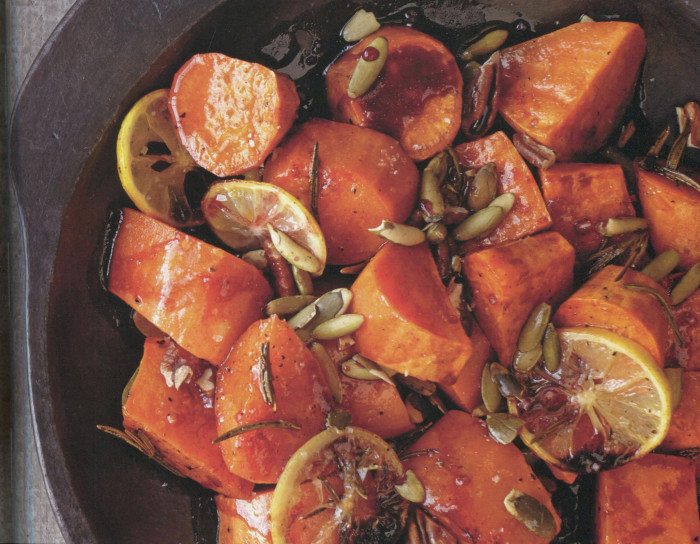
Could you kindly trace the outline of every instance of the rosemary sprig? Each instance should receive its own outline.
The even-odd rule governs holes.
[[[295,430],[300,430],[301,427],[289,422],[282,420],[274,420],[270,421],[264,421],[247,424],[230,430],[211,441],[215,444],[243,434],[250,431],[268,428],[279,428]]]
[[[682,339],[675,320],[671,310],[663,296],[654,289],[650,287],[638,284],[631,283],[627,283],[622,286],[631,290],[644,292],[656,298],[660,303],[664,312],[677,339],[680,347],[683,345]]]
[[[318,167],[319,161],[318,154],[319,144],[316,142],[313,149],[309,174],[310,198],[310,210],[315,217],[318,217]]]
[[[271,369],[269,353],[270,346],[270,342],[264,342],[261,347],[261,356],[259,362],[260,387],[264,402],[273,408],[273,412],[277,410],[276,399],[273,384],[273,375]]]

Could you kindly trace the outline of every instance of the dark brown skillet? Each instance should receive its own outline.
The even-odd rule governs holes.
[[[300,82],[301,94],[310,100],[320,70],[338,51],[337,30],[360,3],[331,1],[273,0],[79,0],[40,54],[23,87],[11,122],[10,155],[12,186],[19,205],[22,223],[13,235],[21,258],[14,265],[18,288],[12,296],[26,342],[14,345],[14,357],[28,359],[36,431],[49,488],[65,538],[70,542],[159,543],[215,543],[215,527],[210,495],[194,484],[177,479],[125,445],[96,430],[96,424],[120,425],[120,393],[140,358],[139,337],[128,325],[128,313],[99,287],[100,240],[108,208],[127,202],[117,179],[114,150],[119,121],[138,97],[153,89],[168,86],[176,68],[194,52],[212,50],[288,69],[295,78],[309,72]],[[582,12],[612,15],[641,23],[647,32],[648,53],[643,76],[644,100],[641,104],[654,132],[674,120],[672,107],[699,96],[700,4],[697,0],[656,0],[618,1],[522,0],[471,2],[460,0],[413,1],[424,24],[435,28],[447,42],[457,40],[466,27],[497,19],[509,22],[522,17],[540,32],[576,21]],[[377,10],[385,14],[408,3],[384,0]],[[322,100],[315,98],[302,115],[323,114]],[[275,36],[294,34],[299,45],[288,50]]]

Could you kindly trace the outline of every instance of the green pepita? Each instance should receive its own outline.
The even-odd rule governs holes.
[[[500,48],[505,43],[509,34],[507,29],[495,29],[480,36],[468,43],[459,55],[462,60],[467,61],[480,57],[488,55]]]
[[[326,293],[304,308],[288,320],[288,324],[294,329],[300,329],[307,326],[312,330],[321,323],[339,315],[345,312],[352,298],[352,293],[349,289],[343,288],[339,288]]]
[[[529,530],[536,535],[542,538],[551,539],[555,536],[557,531],[555,518],[548,508],[539,501],[533,497],[517,490],[512,489],[504,499],[504,503],[506,510]]]
[[[496,384],[502,396],[507,397],[512,397],[521,398],[522,394],[524,390],[524,386],[517,380],[517,378],[502,365],[496,362],[490,364],[490,370],[492,378]]]
[[[684,275],[676,285],[671,292],[670,297],[672,305],[680,304],[693,294],[700,286],[700,262],[693,265]]]
[[[609,237],[645,229],[648,227],[648,222],[645,218],[637,217],[615,217],[607,220],[604,224],[599,227],[599,232],[604,236]]]
[[[505,216],[504,210],[499,207],[488,206],[468,217],[454,229],[453,234],[454,238],[458,241],[466,241],[484,237],[491,233],[499,224]]]
[[[470,209],[477,211],[487,207],[496,197],[498,185],[498,178],[495,163],[489,162],[478,170],[474,178],[470,183],[467,194],[467,203]]]
[[[265,251],[261,249],[249,251],[241,255],[241,259],[249,264],[250,264],[261,270],[266,268],[268,264],[267,259],[265,255]]]
[[[275,299],[274,299],[267,303],[266,307],[265,307],[267,315],[271,315],[275,314],[280,315],[288,315],[298,312],[303,308],[307,306],[316,300],[316,297],[312,295],[294,295]]]
[[[517,437],[519,429],[523,426],[524,421],[516,416],[510,414],[500,413],[491,413],[486,416],[486,422],[489,432],[493,439],[502,444],[509,444]]]
[[[669,381],[671,388],[671,400],[672,410],[676,410],[680,403],[682,395],[683,379],[684,368],[665,368],[664,372]]]
[[[406,479],[404,483],[395,486],[395,490],[401,497],[410,502],[417,503],[422,503],[425,499],[426,494],[424,486],[412,470],[408,469],[405,474]]]
[[[555,372],[559,366],[561,358],[561,346],[558,334],[553,324],[549,323],[545,331],[543,341],[543,356],[546,368],[551,372]]]
[[[518,351],[515,353],[513,361],[513,368],[519,372],[528,372],[535,366],[541,357],[543,352],[542,344],[540,343],[534,348],[526,352]]]
[[[494,199],[489,205],[491,207],[501,207],[506,215],[511,210],[515,203],[515,197],[514,193],[507,192],[502,194]]]
[[[309,350],[313,353],[318,362],[332,396],[336,404],[341,404],[343,397],[343,391],[337,367],[322,344],[313,341],[309,346]]]
[[[400,224],[385,220],[383,220],[380,226],[368,230],[374,234],[386,239],[393,243],[406,246],[412,246],[420,244],[426,239],[426,234],[420,229],[411,226]]]
[[[675,249],[669,249],[659,254],[642,269],[641,272],[658,282],[665,277],[678,265],[680,257],[678,253]]]
[[[334,317],[320,324],[312,330],[312,337],[318,340],[329,340],[338,338],[353,333],[363,324],[365,317],[359,314],[344,314]]]
[[[502,406],[503,398],[495,381],[492,376],[490,364],[486,363],[483,368],[481,380],[481,396],[485,407],[488,412],[497,412]]]
[[[531,313],[522,328],[518,340],[518,350],[522,352],[528,352],[534,349],[540,344],[550,318],[552,307],[548,304],[544,302],[538,305]]]
[[[445,225],[441,223],[431,223],[426,230],[426,237],[429,242],[435,244],[442,242],[446,239],[448,233],[447,229]]]
[[[272,225],[268,224],[267,227],[273,244],[285,260],[295,267],[315,275],[320,275],[323,271],[322,263],[309,251],[297,243],[284,233],[274,228]]]
[[[342,37],[347,42],[354,42],[360,40],[379,29],[381,25],[377,20],[373,12],[368,12],[361,8],[347,21],[342,30]]]
[[[377,79],[386,61],[388,53],[388,40],[382,36],[378,36],[368,45],[368,49],[373,47],[377,52],[377,57],[373,60],[365,60],[361,55],[358,59],[348,87],[348,96],[352,99],[358,98],[367,92]]]

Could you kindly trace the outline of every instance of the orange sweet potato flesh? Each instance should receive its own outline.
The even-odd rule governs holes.
[[[650,294],[625,288],[624,284],[628,283],[641,285],[654,289],[668,301],[668,297],[659,284],[641,272],[629,269],[620,281],[615,281],[623,269],[619,266],[610,265],[594,275],[577,291],[560,306],[552,320],[556,327],[568,327],[589,326],[607,329],[636,342],[646,349],[654,358],[663,367],[672,346],[672,331],[659,301]]]
[[[700,291],[697,291],[682,303],[671,308],[682,339],[682,346],[676,346],[675,355],[679,365],[683,367],[687,370],[700,370]]]
[[[460,126],[461,118],[463,81],[454,56],[442,43],[432,37],[406,26],[385,26],[361,41],[332,64],[325,75],[328,102],[334,119],[376,129],[395,137],[413,160],[420,161],[432,156],[446,148],[456,136]],[[387,60],[377,80],[363,96],[353,99],[348,96],[348,87],[358,59],[373,40],[382,35],[388,42]]]
[[[673,413],[668,433],[662,444],[662,449],[674,451],[693,448],[700,448],[700,372],[688,371],[683,373],[682,384],[682,394],[680,404]]]
[[[130,388],[127,400],[122,409],[125,429],[144,433],[165,461],[186,476],[213,490],[235,497],[247,498],[252,494],[253,484],[233,474],[227,469],[218,446],[212,443],[217,434],[212,398],[195,383],[206,369],[214,369],[204,361],[191,355],[170,340],[148,338],[145,342],[143,356],[137,375]],[[165,361],[176,361],[189,366],[194,371],[190,381],[184,383],[177,389],[168,386],[161,372],[161,363]]]
[[[174,78],[170,93],[170,109],[182,143],[199,165],[221,177],[237,175],[260,165],[291,127],[297,115],[299,100],[294,83],[285,75],[277,73],[261,65],[231,58],[219,53],[196,54],[181,67]]]
[[[641,459],[618,468],[600,473],[598,477],[596,514],[597,544],[628,544],[633,543],[650,544],[690,543],[700,541],[700,524],[696,494],[695,469],[692,459],[665,455],[649,454]]]
[[[657,253],[673,248],[680,254],[680,267],[687,269],[700,260],[700,192],[686,186],[677,184],[661,175],[641,169],[636,167],[639,198],[641,203],[644,217],[649,221],[649,233],[652,244]]]
[[[404,463],[404,468],[413,470],[426,489],[426,501],[421,506],[456,535],[460,542],[515,542],[522,544],[550,542],[531,532],[504,509],[504,499],[513,488],[537,499],[550,510],[559,528],[560,520],[552,505],[550,495],[534,474],[518,448],[514,444],[502,445],[491,438],[485,424],[478,419],[464,412],[450,411],[410,447],[408,452],[427,449],[430,453],[408,458]]]
[[[493,232],[478,242],[467,243],[467,248],[496,245],[507,241],[515,240],[548,228],[551,224],[551,218],[536,182],[529,168],[506,135],[502,132],[497,132],[484,138],[459,145],[455,149],[460,162],[465,168],[477,169],[489,162],[495,162],[498,176],[498,194],[510,192],[516,196],[513,208]]]
[[[608,164],[558,163],[545,170],[540,170],[539,174],[542,192],[548,210],[553,220],[552,228],[564,236],[574,247],[579,258],[584,259],[594,252],[599,246],[603,238],[597,229],[597,224],[617,216],[636,216],[625,182],[623,171],[619,165]]]
[[[218,527],[217,544],[272,544],[270,525],[270,510],[274,489],[270,488],[255,492],[251,499],[237,499],[218,494],[215,499],[218,515]]]
[[[262,316],[263,307],[273,294],[270,286],[260,271],[236,257],[132,209],[123,209],[123,217],[113,247],[107,288],[191,353],[216,365],[223,362],[238,336],[254,321]]]
[[[379,225],[383,219],[403,223],[408,217],[416,202],[420,173],[395,139],[374,130],[326,120],[316,119],[302,125],[298,131],[273,152],[265,166],[264,181],[277,185],[288,191],[310,208],[310,171],[314,146],[318,142],[318,218],[325,237],[329,264],[352,264],[368,259],[377,251],[383,240],[367,230]]]
[[[558,160],[564,162],[584,157],[601,147],[618,124],[633,94],[646,45],[644,32],[638,24],[625,22],[597,22],[574,24],[532,40],[501,50],[502,76],[502,89],[498,112],[516,131],[525,133],[555,151]]]
[[[281,420],[297,425],[300,429],[265,428],[247,432],[219,443],[225,461],[231,472],[257,483],[275,483],[292,454],[310,438],[324,428],[326,414],[331,410],[330,395],[316,359],[285,321],[275,316],[252,324],[241,337],[219,372],[217,377],[215,410],[219,435],[240,426],[260,422]],[[265,402],[262,391],[261,372],[262,346],[269,341],[269,357],[276,407]]]
[[[440,384],[441,389],[458,407],[466,411],[470,412],[482,403],[481,390],[481,378],[484,366],[492,353],[492,348],[485,334],[475,321],[470,327],[469,334],[472,344],[472,354],[458,376],[455,384]]]
[[[459,316],[450,302],[427,244],[409,247],[389,243],[384,246],[362,271],[351,287],[353,295],[350,311],[365,316],[365,321],[355,334],[356,346],[359,353],[391,369],[425,380],[453,382],[471,355],[472,345],[461,325]]]
[[[543,301],[555,306],[573,291],[574,248],[557,232],[546,232],[492,248],[483,249],[464,256],[463,269],[473,293],[473,307],[478,321],[503,365],[509,366],[516,350],[517,340],[523,326],[533,309]]]

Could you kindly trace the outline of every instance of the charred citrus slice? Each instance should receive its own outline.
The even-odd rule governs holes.
[[[203,223],[201,210],[191,205],[185,193],[185,181],[188,174],[196,172],[196,164],[180,142],[168,108],[169,90],[161,89],[152,92],[141,98],[128,113],[122,122],[117,141],[117,162],[119,175],[123,188],[140,211],[176,227],[194,226]]]
[[[347,427],[341,430],[331,428],[314,436],[291,457],[277,483],[271,506],[271,533],[274,544],[313,544],[382,542],[389,544],[397,541],[403,532],[408,512],[408,504],[398,494],[394,486],[406,484],[406,478],[400,461],[393,449],[377,435],[357,427]]]
[[[324,236],[316,220],[302,203],[286,191],[278,187],[267,183],[248,181],[225,181],[212,185],[201,202],[205,219],[216,235],[229,246],[240,251],[260,248],[264,240],[270,236],[269,226],[284,234],[303,249],[311,253],[318,262],[318,270],[308,270],[317,275],[322,272],[326,261],[326,246]]]
[[[609,331],[592,327],[559,330],[562,352],[560,366],[552,373],[541,363],[527,373],[517,374],[525,389],[520,399],[509,397],[509,410],[526,421],[520,432],[523,441],[542,459],[566,470],[582,472],[593,472],[618,465],[642,456],[660,444],[667,432],[672,411],[670,386],[668,380],[651,355],[637,343]]]

